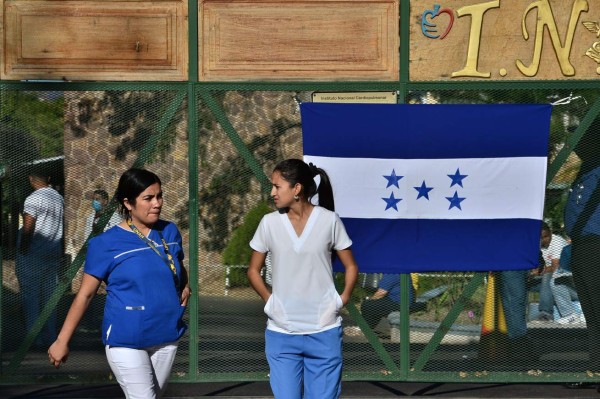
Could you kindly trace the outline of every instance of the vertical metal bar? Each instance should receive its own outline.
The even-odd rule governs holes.
[[[199,318],[198,320],[199,308],[198,296],[199,288],[199,276],[198,213],[199,208],[198,199],[199,176],[198,163],[198,142],[199,138],[198,127],[197,102],[195,85],[191,82],[188,86],[188,130],[189,134],[188,147],[188,184],[189,188],[188,192],[189,198],[189,269],[190,287],[192,287],[192,293],[191,301],[189,305],[189,356],[188,375],[195,382],[198,376],[199,351],[199,341],[198,337],[199,327]]]
[[[406,380],[409,374],[410,362],[410,306],[409,289],[411,289],[408,284],[412,284],[410,277],[410,274],[400,274],[400,288],[401,286],[400,295],[400,373],[401,379]]]
[[[198,42],[199,35],[198,26],[198,0],[188,0],[188,47],[189,61],[188,72],[188,82],[198,82],[198,67],[199,63],[198,50],[199,45]]]
[[[410,44],[410,1],[402,1],[398,0],[400,3],[399,28],[400,41],[399,58],[400,56],[399,65],[400,88],[399,91],[399,103],[405,103],[407,91],[407,85],[410,80],[409,68]]]
[[[400,87],[398,95],[398,103],[403,104],[406,102],[407,92],[407,85],[410,79],[409,75],[410,35],[410,1],[400,1],[399,18],[399,33],[400,37],[399,62],[399,67]],[[410,326],[409,285],[410,275],[402,274],[400,277],[400,288],[401,286],[400,299],[400,377],[403,381],[407,379],[410,371]]]

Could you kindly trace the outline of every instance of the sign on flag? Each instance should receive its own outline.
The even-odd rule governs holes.
[[[537,266],[543,213],[551,105],[426,105],[301,103],[304,159],[327,171],[333,184],[336,212],[340,215],[353,242],[352,248],[361,272],[477,271],[530,269]]]

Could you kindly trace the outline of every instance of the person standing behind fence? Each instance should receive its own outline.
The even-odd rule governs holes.
[[[339,216],[334,212],[333,191],[326,171],[297,159],[289,159],[279,163],[273,170],[271,195],[278,210],[263,217],[250,244],[253,250],[247,275],[252,286],[266,303],[265,310],[268,320],[265,336],[266,346],[265,350],[270,369],[270,383],[276,399],[327,399],[340,397],[341,389],[342,353],[342,332],[340,310],[349,300],[358,275],[358,268],[350,248],[352,243]],[[341,295],[336,291],[332,270],[332,254],[339,258],[345,269],[345,286]],[[272,257],[272,291],[267,287],[260,274],[268,252]],[[310,200],[318,193],[319,205],[315,206]],[[314,179],[317,175],[321,177],[318,189]]]
[[[27,331],[31,330],[45,305],[50,299],[57,286],[63,251],[63,225],[64,203],[63,197],[50,186],[50,180],[47,174],[38,169],[34,169],[28,174],[29,182],[34,190],[25,200],[23,210],[23,225],[19,233],[16,261],[16,274],[19,284],[25,317]],[[54,310],[49,316],[34,344],[35,349],[45,348],[56,339],[56,314]]]
[[[84,227],[84,239],[88,238],[92,232],[96,235],[118,224],[122,221],[120,215],[116,212],[112,214],[110,218],[104,226],[99,226],[98,222],[105,211],[109,201],[109,195],[104,189],[96,189],[93,193],[92,204],[93,212],[87,217],[85,226]]]
[[[153,173],[142,169],[130,169],[123,174],[119,181],[116,197],[124,220],[120,224],[93,238],[89,242],[81,287],[73,302],[57,339],[48,350],[50,363],[57,368],[66,361],[69,353],[68,346],[73,334],[102,281],[106,283],[107,295],[102,325],[102,337],[108,362],[113,373],[128,399],[148,399],[160,397],[165,389],[177,349],[178,341],[186,330],[186,326],[182,319],[191,293],[186,270],[182,265],[183,258],[182,237],[174,223],[159,219],[164,201],[160,178]]]
[[[581,165],[577,176],[570,189],[565,208],[565,231],[572,241],[571,258],[571,266],[573,278],[587,326],[589,353],[589,364],[586,369],[596,373],[600,372],[600,248],[600,117],[596,117],[573,151],[581,160]]]

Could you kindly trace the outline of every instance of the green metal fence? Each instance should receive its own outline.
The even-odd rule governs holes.
[[[264,355],[264,329],[266,321],[261,300],[248,286],[245,275],[248,235],[268,201],[269,173],[279,159],[303,156],[299,103],[309,101],[313,92],[397,91],[400,103],[556,103],[553,111],[545,215],[558,233],[562,233],[562,205],[579,166],[572,149],[600,112],[599,85],[598,81],[409,82],[408,77],[408,23],[402,22],[401,78],[399,82],[205,83],[192,80],[180,83],[0,82],[0,183],[2,286],[0,301],[0,381],[4,383],[29,383],[55,381],[81,383],[113,380],[104,356],[99,329],[104,295],[102,287],[73,339],[71,358],[59,371],[48,366],[46,348],[35,344],[45,322],[56,313],[59,327],[76,291],[86,251],[85,220],[92,214],[91,201],[95,189],[114,193],[119,175],[130,166],[144,166],[161,176],[165,197],[164,218],[176,221],[184,236],[186,263],[195,292],[186,317],[190,328],[182,340],[171,379],[180,382],[223,381],[256,381],[268,379],[268,367]],[[384,318],[375,329],[369,329],[360,313],[361,303],[376,290],[377,275],[361,275],[351,303],[343,310],[343,327],[351,327],[344,339],[344,380],[471,382],[549,382],[598,380],[599,375],[586,370],[587,340],[585,325],[563,326],[556,323],[529,323],[529,329],[540,358],[516,363],[504,357],[506,348],[500,335],[491,347],[482,345],[481,327],[491,275],[440,271],[419,276],[417,293],[424,305],[412,313],[405,293],[401,299],[399,319]],[[38,294],[21,292],[15,269],[15,255],[22,203],[31,190],[26,179],[30,165],[41,165],[53,176],[51,181],[65,198],[65,253],[63,267],[51,295],[42,303],[35,324],[27,329],[22,306],[23,295]],[[400,276],[403,293],[412,284],[408,275]],[[195,61],[197,44],[190,35],[190,58]],[[197,30],[194,12],[190,12],[190,32]],[[108,221],[111,208],[98,220],[99,226]],[[190,76],[197,76],[195,65],[190,62]],[[535,305],[538,294],[530,293],[530,302]]]

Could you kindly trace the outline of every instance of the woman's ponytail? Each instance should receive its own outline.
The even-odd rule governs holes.
[[[313,176],[313,177],[318,175],[320,177],[320,181],[317,188],[317,192],[319,201],[319,205],[331,211],[335,211],[335,207],[333,194],[333,190],[328,174],[322,169],[317,167],[310,162],[309,167]]]

